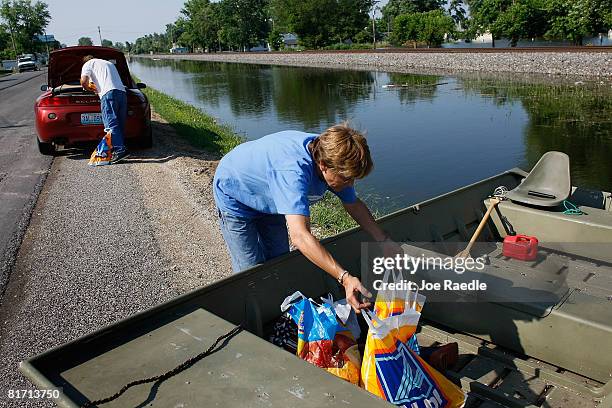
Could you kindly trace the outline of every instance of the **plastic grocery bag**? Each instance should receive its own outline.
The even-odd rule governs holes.
[[[102,139],[99,143],[96,148],[92,153],[88,164],[91,166],[96,166],[107,165],[111,164],[112,153],[111,132],[106,132],[105,136]]]
[[[386,270],[383,276],[382,283],[383,281],[382,289],[378,290],[374,308],[375,314],[380,318],[384,318],[401,314],[404,312],[406,305],[420,313],[425,303],[426,297],[418,293],[418,290],[414,292],[412,291],[389,289],[387,283],[394,282],[392,283],[400,282],[404,279],[401,271],[393,272],[395,271]],[[416,354],[420,353],[417,337],[414,334],[408,341],[408,345]]]
[[[342,326],[348,329],[351,333],[354,339],[357,340],[361,334],[361,330],[358,322],[356,313],[351,306],[346,299],[342,299],[334,302],[332,295],[330,294],[327,298],[321,297],[322,302],[331,306],[332,306]]]
[[[341,325],[332,306],[328,304],[317,305],[311,300],[303,296],[299,291],[285,299],[281,307],[282,312],[286,310],[298,326],[298,337],[297,356],[319,367],[323,368],[329,372],[354,384],[359,384],[360,378],[361,356],[354,337],[349,329]]]
[[[361,372],[362,386],[372,393],[396,405],[411,408],[453,408],[462,407],[465,402],[465,396],[461,389],[447,379],[418,356],[409,344],[415,333],[420,317],[420,313],[425,301],[425,297],[415,292],[407,291],[379,291],[375,306],[375,313],[368,310],[362,311],[369,328],[365,347]],[[389,274],[384,279],[388,281]]]

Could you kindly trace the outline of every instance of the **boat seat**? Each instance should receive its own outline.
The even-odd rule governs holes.
[[[571,186],[569,164],[569,158],[565,153],[553,151],[544,154],[536,164],[526,178],[514,189],[507,193],[507,197],[513,201],[536,206],[549,207],[553,207],[558,205],[569,197],[571,190]]]

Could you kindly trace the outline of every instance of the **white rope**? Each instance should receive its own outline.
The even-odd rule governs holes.
[[[493,195],[493,196],[501,200],[502,200],[506,199],[506,195],[507,195],[509,191],[507,187],[505,186],[499,186],[494,190]]]

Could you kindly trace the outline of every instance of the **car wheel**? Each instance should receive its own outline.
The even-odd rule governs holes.
[[[151,148],[153,144],[152,135],[152,129],[150,126],[149,129],[145,136],[140,138],[137,142],[137,146],[140,148],[145,149]]]
[[[37,139],[37,142],[39,151],[42,155],[53,156],[55,155],[56,151],[55,146],[51,143],[44,143]]]

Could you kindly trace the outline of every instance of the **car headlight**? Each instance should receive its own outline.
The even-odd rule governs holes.
[[[50,118],[51,120],[56,119],[57,115],[54,113],[49,113],[48,116],[49,120]]]

